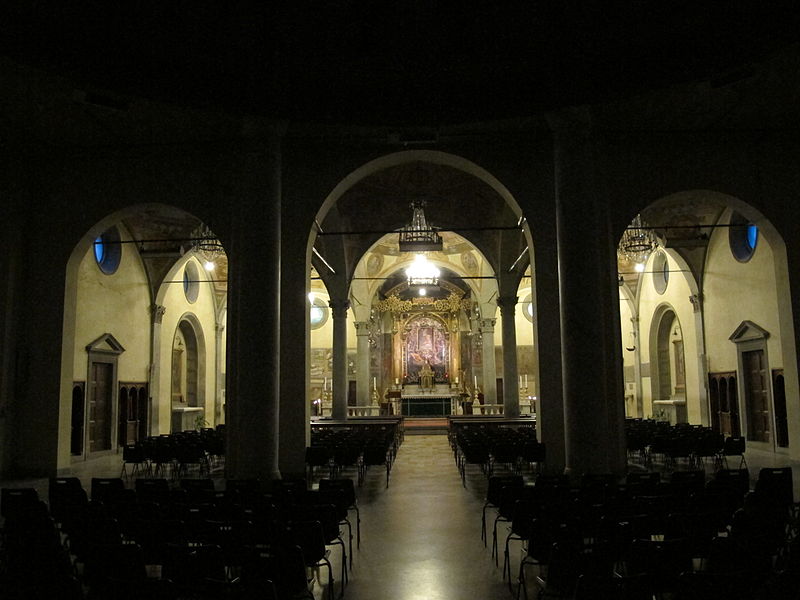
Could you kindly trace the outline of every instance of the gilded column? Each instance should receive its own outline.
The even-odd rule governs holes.
[[[461,363],[461,336],[459,328],[458,314],[451,316],[449,341],[450,343],[450,362],[449,371],[451,379],[451,383],[455,382],[454,378],[460,375]],[[459,379],[459,385],[461,382]]]
[[[402,383],[403,379],[403,366],[402,362],[403,350],[403,346],[405,339],[405,333],[400,330],[400,319],[399,315],[393,314],[393,334],[392,353],[393,377]]]

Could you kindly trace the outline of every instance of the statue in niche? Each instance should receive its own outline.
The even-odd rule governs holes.
[[[424,389],[433,390],[433,379],[434,373],[431,367],[429,360],[426,359],[424,364],[421,368],[419,372],[420,380],[420,388]]]

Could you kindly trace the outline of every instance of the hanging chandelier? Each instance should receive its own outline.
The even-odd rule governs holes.
[[[423,254],[417,254],[413,262],[405,271],[407,278],[408,286],[433,286],[438,285],[440,271],[433,263],[429,262]]]
[[[654,232],[642,218],[638,213],[623,233],[618,248],[618,253],[623,257],[637,264],[644,264],[649,256],[658,247],[658,240]]]
[[[442,238],[438,233],[426,220],[424,212],[424,208],[426,201],[422,199],[417,199],[412,201],[410,205],[413,211],[411,222],[399,231],[399,248],[400,252],[418,252],[441,251],[443,247]]]
[[[224,254],[224,249],[221,243],[208,226],[202,223],[191,233],[191,250],[195,252],[202,261],[206,270],[213,270],[216,262],[220,256]]]

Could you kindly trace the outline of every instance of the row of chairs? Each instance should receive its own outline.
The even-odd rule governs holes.
[[[168,477],[179,479],[194,474],[199,477],[209,476],[212,468],[222,466],[225,454],[225,425],[218,425],[217,428],[207,428],[148,437],[141,441],[124,447],[120,477],[127,479],[139,476],[150,477]]]
[[[674,424],[646,419],[630,419],[625,420],[626,441],[629,460],[639,462],[649,468],[655,462],[661,462],[668,471],[683,465],[690,469],[705,468],[707,461],[716,469],[729,467],[729,457],[738,457],[738,468],[747,467],[745,456],[746,444],[745,438],[738,436],[725,436],[709,427],[684,423]]]
[[[264,485],[255,480],[228,480],[223,491],[217,491],[211,479],[183,479],[178,485],[166,479],[136,479],[135,489],[126,489],[122,479],[93,479],[90,498],[76,478],[52,479],[49,491],[50,511],[33,488],[3,489],[0,505],[5,524],[0,546],[0,588],[20,597],[60,597],[45,590],[38,596],[32,591],[44,578],[63,587],[63,598],[81,598],[80,590],[86,589],[88,598],[144,597],[169,598],[200,597],[293,598],[301,592],[312,598],[306,578],[307,569],[328,568],[327,589],[332,599],[334,583],[330,552],[335,545],[341,549],[341,583],[346,585],[353,555],[349,513],[355,510],[360,544],[360,521],[353,482],[349,479],[321,480],[317,490],[308,490],[305,481],[284,480]],[[159,576],[151,577],[155,565]]]
[[[674,471],[665,482],[657,472],[631,472],[622,484],[610,475],[586,475],[577,485],[564,476],[539,475],[533,485],[526,484],[520,475],[491,476],[481,519],[483,544],[487,544],[487,510],[497,510],[493,531],[492,555],[498,564],[498,525],[508,526],[504,549],[503,575],[512,587],[511,543],[521,541],[524,557],[519,563],[517,597],[527,594],[526,574],[534,564],[538,569],[538,583],[544,597],[630,597],[615,594],[631,593],[634,598],[694,593],[709,581],[710,574],[742,573],[745,581],[736,585],[748,591],[769,585],[798,560],[798,510],[793,498],[791,469],[762,469],[752,492],[747,469],[719,469],[708,482],[704,471]],[[612,578],[629,578],[629,582],[610,582]],[[633,594],[640,587],[644,595]]]
[[[455,431],[450,440],[455,462],[462,479],[462,485],[466,486],[466,472],[469,464],[477,465],[486,477],[491,477],[499,466],[510,473],[520,474],[524,469],[529,469],[533,472],[538,472],[546,459],[546,446],[537,440],[534,427],[516,429],[505,427],[479,427],[460,427]]]
[[[312,428],[311,445],[306,448],[305,459],[308,482],[313,482],[315,473],[321,470],[326,471],[329,478],[333,479],[338,477],[348,468],[355,469],[359,486],[363,485],[368,471],[370,467],[380,466],[384,467],[386,476],[386,487],[388,487],[392,467],[402,438],[398,433],[397,426],[368,426],[333,428]]]

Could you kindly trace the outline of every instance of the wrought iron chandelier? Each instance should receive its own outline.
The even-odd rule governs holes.
[[[219,240],[214,234],[209,227],[202,223],[191,233],[191,249],[199,256],[207,270],[213,270],[215,263],[224,252],[224,248]]]
[[[650,254],[658,247],[658,240],[654,232],[642,218],[640,214],[637,214],[628,227],[623,233],[618,248],[618,253],[625,258],[637,264],[641,264],[645,263]]]
[[[438,233],[427,221],[424,212],[424,208],[426,201],[422,199],[416,199],[411,202],[412,214],[412,219],[410,223],[400,230],[399,237],[399,248],[400,252],[418,252],[441,251],[443,247],[442,238]]]

